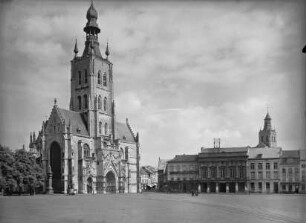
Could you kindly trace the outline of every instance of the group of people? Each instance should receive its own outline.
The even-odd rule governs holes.
[[[198,191],[196,190],[194,191],[193,189],[191,192],[192,196],[198,196]]]

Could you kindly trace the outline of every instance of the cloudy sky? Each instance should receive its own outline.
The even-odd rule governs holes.
[[[221,146],[256,146],[258,142],[258,130],[263,127],[263,119],[269,106],[272,123],[278,134],[278,144],[285,149],[293,149],[304,148],[305,134],[305,67],[306,55],[300,52],[306,42],[305,27],[305,4],[301,1],[175,1],[127,1],[95,1],[94,4],[99,14],[98,23],[101,29],[99,39],[102,53],[108,40],[110,44],[111,54],[110,59],[114,65],[115,96],[117,120],[124,122],[127,116],[135,132],[139,131],[141,143],[143,164],[157,165],[158,157],[171,158],[176,154],[196,154],[202,146],[209,147],[213,146],[213,138],[221,138]],[[50,115],[55,97],[60,107],[68,109],[70,94],[70,61],[73,57],[74,39],[78,39],[80,52],[84,46],[85,36],[83,29],[86,23],[86,13],[91,1],[46,1],[8,1],[0,3],[1,12],[0,55],[1,78],[0,83],[0,143],[14,148],[21,148],[23,144],[28,145],[30,132],[40,130],[42,121]]]

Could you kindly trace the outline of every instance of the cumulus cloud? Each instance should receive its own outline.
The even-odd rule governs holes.
[[[116,2],[95,2],[95,6],[99,13],[98,23],[101,29],[99,37],[101,52],[104,52],[106,41],[110,43],[111,54],[110,58],[114,65],[114,74],[116,109],[116,118],[122,122],[127,116],[135,131],[139,131],[142,149],[142,163],[155,165],[159,156],[163,158],[170,158],[179,153],[198,153],[201,146],[212,146],[214,137],[221,137],[221,146],[232,146],[257,145],[257,131],[262,127],[267,105],[268,106],[278,133],[279,144],[285,148],[297,148],[303,146],[304,131],[305,123],[301,122],[304,118],[305,105],[304,88],[305,59],[299,54],[305,42],[305,35],[303,31],[301,2],[297,1],[283,2],[279,1],[253,2],[230,1],[218,2],[128,2],[114,1]],[[83,2],[18,2],[3,4],[6,9],[2,15],[1,28],[1,89],[1,127],[0,142],[16,148],[28,143],[28,132],[39,129],[43,119],[50,114],[53,98],[57,98],[61,107],[68,108],[70,93],[70,65],[74,41],[78,39],[80,53],[85,39],[83,28],[86,22],[86,11],[89,3]]]

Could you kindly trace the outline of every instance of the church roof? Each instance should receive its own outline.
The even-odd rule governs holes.
[[[116,122],[115,127],[115,138],[118,139],[119,139],[131,142],[135,142],[135,140],[133,134],[128,127],[127,124],[122,123],[120,122]]]
[[[70,130],[72,134],[89,136],[89,135],[84,118],[83,118],[81,113],[80,112],[76,112],[60,108],[57,108],[58,111],[61,117],[67,126],[68,126],[70,121]]]
[[[265,119],[266,120],[271,120],[271,118],[269,114],[270,113],[267,113]]]

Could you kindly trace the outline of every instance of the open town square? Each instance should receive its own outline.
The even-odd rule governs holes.
[[[188,223],[306,223],[306,63],[305,0],[229,1],[162,1],[158,0],[140,1],[120,1],[84,0],[64,1],[48,0],[0,1],[0,223]]]
[[[162,193],[146,192],[139,194],[116,194],[94,195],[78,195],[74,196],[62,195],[10,196],[12,197],[0,197],[0,223],[15,223],[19,222],[28,223],[41,223],[45,222],[52,223],[57,222],[74,223],[90,223],[131,222],[135,223],[150,222],[198,222],[209,223],[213,222],[224,223],[245,223],[299,223],[306,222],[306,216],[305,209],[306,195],[282,194],[202,194],[195,196],[184,193]]]

